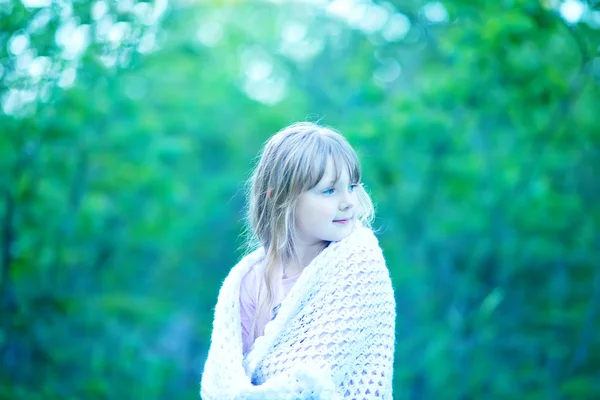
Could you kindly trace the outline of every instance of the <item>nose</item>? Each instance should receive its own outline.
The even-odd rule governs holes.
[[[340,210],[342,211],[346,211],[352,209],[354,206],[354,202],[353,197],[351,193],[346,193],[342,199],[339,205]]]

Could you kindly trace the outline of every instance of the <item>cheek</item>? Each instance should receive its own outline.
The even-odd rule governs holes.
[[[297,205],[296,211],[296,215],[303,225],[305,224],[313,226],[317,224],[321,224],[326,222],[332,218],[335,213],[335,206],[334,202],[323,199],[314,198],[312,199],[305,199]]]
[[[296,221],[299,226],[306,227],[313,225],[318,221],[320,212],[319,207],[316,207],[312,199],[305,199],[298,203],[296,209]]]
[[[322,222],[328,222],[334,218],[337,213],[337,203],[332,200],[324,201],[319,204],[317,213],[319,217]]]

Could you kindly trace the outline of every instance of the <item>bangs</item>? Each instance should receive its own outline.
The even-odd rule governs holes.
[[[345,168],[348,173],[351,184],[355,184],[360,182],[361,176],[359,161],[354,151],[348,144],[338,140],[334,137],[326,135],[321,135],[320,140],[315,143],[316,147],[314,153],[314,157],[309,164],[308,184],[305,189],[309,189],[316,186],[321,180],[325,173],[328,159],[331,158],[333,163],[335,174],[335,184],[339,180]]]

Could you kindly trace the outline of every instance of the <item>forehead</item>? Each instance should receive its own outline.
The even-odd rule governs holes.
[[[330,155],[326,161],[323,175],[319,183],[335,183],[340,180],[344,181],[350,179],[350,172],[351,168],[344,160],[336,159]]]
[[[315,142],[315,147],[312,151],[306,152],[303,164],[304,168],[303,175],[306,179],[302,185],[305,190],[321,184],[324,185],[335,184],[341,179],[352,181],[360,182],[360,170],[357,157],[352,148],[344,144],[344,142],[326,136],[319,139],[323,139]]]

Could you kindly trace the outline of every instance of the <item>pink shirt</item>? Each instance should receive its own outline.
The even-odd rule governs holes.
[[[263,279],[263,265],[262,261],[254,265],[242,279],[240,291],[240,304],[243,350],[244,356],[251,349],[255,339],[254,335],[251,331],[254,315],[257,309],[260,297],[265,295],[266,285]],[[271,320],[275,318],[283,300],[287,295],[301,274],[300,273],[292,277],[281,278],[277,283],[274,294],[274,305],[271,310]],[[258,332],[262,332],[268,321],[259,321],[257,324]]]

